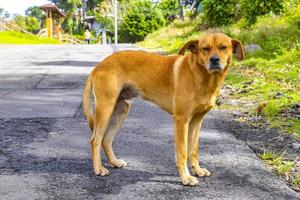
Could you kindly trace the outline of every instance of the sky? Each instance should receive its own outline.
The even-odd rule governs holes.
[[[25,15],[25,11],[28,7],[33,6],[39,6],[43,5],[47,3],[49,3],[49,1],[45,0],[0,0],[0,7],[4,9],[10,13],[11,15],[16,13],[21,15]]]

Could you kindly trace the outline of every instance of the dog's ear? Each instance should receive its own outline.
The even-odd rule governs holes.
[[[199,41],[197,40],[190,40],[192,41],[188,41],[181,49],[178,54],[180,55],[184,55],[186,50],[187,50],[187,49],[193,53],[197,53],[198,45]]]
[[[236,55],[236,56],[239,60],[243,60],[244,58],[244,51],[242,43],[238,40],[236,39],[232,39],[232,41],[233,51]]]

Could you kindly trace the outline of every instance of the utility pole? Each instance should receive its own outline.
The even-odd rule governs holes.
[[[183,0],[178,0],[178,13],[181,20],[184,21],[184,17],[183,4]]]
[[[114,33],[115,45],[119,44],[118,43],[118,31],[117,16],[117,0],[114,0]]]

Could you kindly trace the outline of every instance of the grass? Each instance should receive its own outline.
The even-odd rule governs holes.
[[[279,128],[286,132],[293,134],[300,140],[300,122],[299,118],[293,118],[293,112],[288,115],[286,111],[291,109],[295,104],[300,102],[300,51],[297,49],[292,49],[290,50],[283,50],[282,53],[275,56],[271,59],[262,57],[255,55],[250,56],[241,64],[242,66],[233,68],[231,74],[227,78],[226,83],[231,85],[239,91],[244,90],[248,91],[245,93],[239,93],[233,94],[231,98],[235,98],[252,101],[255,100],[259,105],[263,102],[267,105],[263,108],[262,113],[268,120],[270,127]],[[252,108],[246,110],[256,115],[256,107]],[[242,78],[246,81],[251,83],[246,86],[240,83]]]
[[[60,43],[56,40],[55,39],[41,38],[37,36],[33,35],[29,35],[17,32],[11,31],[3,31],[5,32],[0,32],[0,44],[58,44]]]
[[[219,28],[220,31],[239,39],[245,44],[259,44],[263,50],[252,53],[246,53],[246,59],[242,62],[236,62],[226,79],[225,84],[232,86],[235,92],[228,98],[239,99],[244,102],[253,102],[258,106],[247,106],[243,105],[243,111],[257,115],[259,114],[265,117],[270,127],[281,129],[284,132],[292,134],[298,139],[300,139],[300,119],[293,117],[299,111],[295,110],[289,114],[288,113],[296,103],[300,103],[300,4],[293,7],[288,7],[282,16],[265,16],[258,19],[257,23],[249,28],[244,27],[243,20],[229,26]],[[194,20],[188,20],[184,22],[176,21],[169,26],[161,29],[147,36],[145,40],[138,44],[144,47],[157,49],[165,51],[169,53],[177,53],[180,48],[185,42],[202,34],[198,27],[201,27],[201,15]],[[257,107],[262,104],[265,104],[261,113],[257,113]],[[228,104],[222,107],[229,108]]]
[[[188,39],[199,36],[199,33],[195,32],[194,29],[196,25],[197,25],[196,20],[189,20],[182,22],[177,20],[174,22],[169,26],[161,28],[160,30],[153,33],[147,36],[147,38],[143,41],[138,44],[141,46],[146,47],[150,49],[162,50],[171,53],[177,53],[177,51],[181,48],[183,43]]]
[[[284,153],[280,155],[278,155],[272,152],[264,152],[264,153],[260,155],[260,158],[266,162],[276,173],[290,183],[295,190],[299,191],[300,189],[300,173],[295,173],[297,167],[299,167],[299,162],[286,160],[284,156]]]

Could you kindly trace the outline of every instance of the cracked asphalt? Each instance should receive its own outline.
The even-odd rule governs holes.
[[[131,199],[252,199],[299,199],[298,194],[289,188],[284,181],[275,176],[244,142],[238,140],[230,133],[221,128],[224,121],[219,111],[215,110],[208,115],[205,120],[200,142],[200,158],[201,164],[212,172],[212,177],[199,178],[200,184],[195,187],[185,187],[181,185],[175,165],[172,126],[172,121],[170,116],[149,102],[137,100],[116,139],[114,144],[117,155],[128,162],[128,166],[123,169],[113,169],[109,167],[110,176],[106,177],[94,176],[91,163],[89,142],[90,132],[81,110],[81,95],[86,77],[94,66],[114,51],[110,46],[35,45],[17,46],[1,45],[0,50],[0,199]],[[120,45],[118,49],[136,49],[131,45]],[[105,157],[103,163],[108,166]]]

